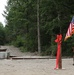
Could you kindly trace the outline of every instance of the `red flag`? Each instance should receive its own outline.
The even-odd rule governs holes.
[[[65,40],[68,38],[72,36],[73,33],[74,35],[74,15],[70,24],[67,32],[65,38]]]

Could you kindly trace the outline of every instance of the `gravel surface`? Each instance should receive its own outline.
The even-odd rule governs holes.
[[[72,65],[73,63],[73,58],[64,58],[66,59],[62,59],[62,69],[58,70],[60,69],[56,70],[55,69],[54,70],[55,66],[56,59],[29,59],[19,60],[5,59],[0,59],[0,75],[74,75],[74,66]],[[25,56],[23,55],[27,56],[30,56],[34,54],[30,53],[25,53],[25,54],[19,51],[19,49],[14,47],[15,46],[1,46],[1,48],[6,48],[8,52],[9,51],[11,54],[12,55],[16,56],[14,55],[19,56]]]
[[[6,59],[0,60],[0,75],[74,75],[74,66],[72,65],[73,61],[71,57],[70,59],[63,59],[62,62],[62,67],[65,69],[58,70],[54,70],[55,66],[55,59],[34,59],[32,60],[33,59],[27,60],[10,60],[12,59],[8,60]]]

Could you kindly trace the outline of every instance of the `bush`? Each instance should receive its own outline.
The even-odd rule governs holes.
[[[17,36],[17,39],[14,41],[12,41],[12,44],[17,47],[25,46],[24,45],[24,38],[20,36]]]
[[[52,45],[49,47],[50,46],[46,46],[42,47],[42,51],[41,55],[50,55],[54,56],[56,53],[56,46],[58,45]]]
[[[23,46],[21,47],[20,48],[21,52],[27,52],[27,48],[24,48]]]

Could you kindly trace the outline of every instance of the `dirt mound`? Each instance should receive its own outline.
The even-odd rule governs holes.
[[[34,53],[28,52],[24,52],[26,53],[21,52],[19,48],[12,46],[1,46],[1,48],[6,48],[8,53],[9,52],[10,52],[10,56],[32,56],[36,54]]]

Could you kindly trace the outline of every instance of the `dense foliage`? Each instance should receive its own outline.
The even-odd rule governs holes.
[[[0,46],[5,44],[6,40],[6,38],[5,35],[6,37],[5,32],[5,28],[4,28],[2,23],[0,21]]]
[[[6,11],[4,11],[4,15],[6,18],[6,24],[5,28],[7,44],[8,43],[14,44],[14,45],[22,48],[24,52],[25,51],[34,51],[34,52],[38,50],[37,37],[37,0],[8,0],[8,3],[6,7]],[[39,15],[40,21],[40,32],[41,36],[40,34],[41,44],[41,50],[42,54],[47,55],[45,54],[55,55],[56,53],[56,43],[54,41],[56,38],[56,34],[62,33],[63,37],[64,40],[64,38],[66,33],[70,22],[72,17],[74,14],[74,9],[73,11],[74,4],[74,0],[40,0],[39,4],[40,8],[39,6],[39,11],[40,17]],[[73,36],[65,42],[64,41],[63,39],[62,42],[62,55],[72,55],[72,46],[74,46],[74,40],[73,38],[74,36]]]

